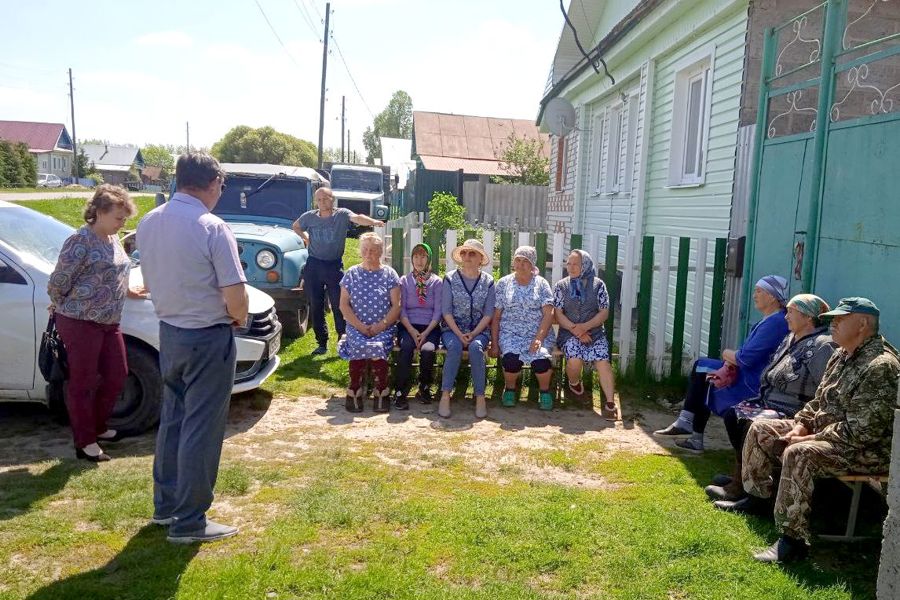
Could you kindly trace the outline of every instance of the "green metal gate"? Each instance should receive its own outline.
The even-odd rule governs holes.
[[[749,250],[744,292],[743,329],[752,319],[751,285],[762,275],[773,272],[790,278],[792,294],[810,290],[833,303],[842,296],[859,295],[870,297],[883,308],[882,329],[887,336],[900,339],[900,312],[892,305],[900,295],[900,74],[900,2],[880,0],[828,0],[765,33],[754,163],[748,229]]]

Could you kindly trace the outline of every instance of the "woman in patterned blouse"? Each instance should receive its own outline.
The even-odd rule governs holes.
[[[128,289],[130,262],[116,234],[124,225],[127,218],[135,214],[136,209],[126,191],[118,186],[106,184],[100,186],[84,208],[85,224],[66,240],[48,284],[48,293],[52,303],[49,309],[55,316],[56,326],[67,351],[69,367],[69,376],[66,402],[78,458],[98,462],[111,459],[96,442],[119,440],[119,432],[107,429],[106,424],[128,374],[124,342],[119,326],[126,296],[141,298],[148,296],[143,289]]]

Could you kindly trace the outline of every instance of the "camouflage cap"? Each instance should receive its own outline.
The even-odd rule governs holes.
[[[867,298],[861,297],[850,297],[841,299],[836,307],[832,310],[821,314],[819,318],[827,318],[854,313],[872,315],[876,317],[880,315],[880,311],[874,303]]]

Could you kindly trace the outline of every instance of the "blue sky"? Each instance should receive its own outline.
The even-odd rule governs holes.
[[[63,122],[70,126],[67,68],[74,69],[77,138],[99,138],[118,143],[184,143],[185,122],[190,121],[192,145],[211,145],[234,125],[270,126],[314,142],[317,138],[324,0],[233,0],[227,3],[208,0],[162,0],[152,3],[100,0],[24,2],[17,0],[0,0],[5,27],[0,42],[0,119]],[[361,133],[397,89],[405,89],[412,97],[415,109],[502,117],[535,118],[563,21],[555,0],[337,0],[332,3],[332,31],[363,97],[357,94],[334,46],[329,60],[324,144],[336,147],[340,142],[340,96],[347,96],[347,121],[353,148],[362,151]],[[257,1],[282,41],[283,47],[264,20]]]

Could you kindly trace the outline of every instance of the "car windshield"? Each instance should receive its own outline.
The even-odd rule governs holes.
[[[64,242],[74,232],[73,228],[53,218],[24,207],[0,207],[0,239],[19,253],[30,255],[51,265],[55,265]]]
[[[241,206],[240,192],[249,194],[258,188],[268,177],[259,176],[227,175],[226,188],[213,211],[217,215],[231,217],[238,215],[242,217],[265,217],[294,220],[309,209],[309,182],[305,179],[275,179],[259,192],[246,198],[245,207]]]
[[[382,174],[377,172],[361,171],[345,169],[339,169],[333,168],[331,172],[331,187],[336,190],[346,190],[373,193],[378,193],[382,192]]]

